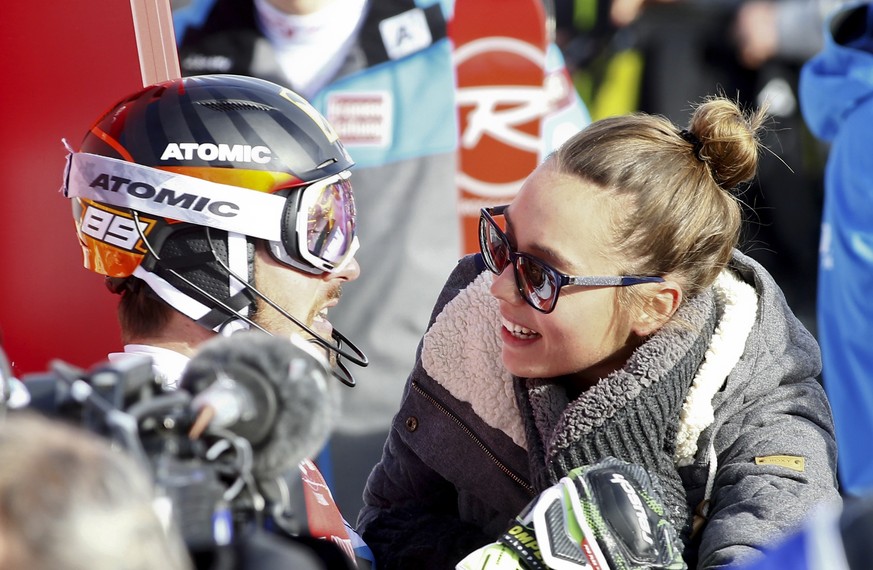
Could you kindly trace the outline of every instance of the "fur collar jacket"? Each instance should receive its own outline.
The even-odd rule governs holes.
[[[448,568],[478,546],[494,539],[531,499],[576,466],[594,463],[609,455],[644,466],[661,484],[668,516],[684,538],[689,568],[716,568],[746,559],[799,523],[819,503],[840,503],[835,476],[836,451],[830,409],[818,380],[820,357],[816,341],[788,309],[781,291],[761,266],[737,251],[732,262],[707,292],[686,301],[675,319],[640,346],[624,366],[572,401],[557,381],[514,377],[501,366],[498,303],[489,293],[491,278],[476,255],[461,261],[440,295],[381,459],[368,480],[358,526],[381,568]]]

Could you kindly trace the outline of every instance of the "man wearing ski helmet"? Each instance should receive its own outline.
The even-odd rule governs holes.
[[[121,296],[118,313],[126,352],[110,354],[110,361],[141,353],[151,357],[160,380],[170,388],[178,382],[189,359],[205,340],[240,329],[257,328],[278,336],[300,334],[330,354],[334,375],[349,386],[355,383],[343,360],[366,366],[367,357],[329,324],[327,311],[339,302],[342,284],[358,277],[360,269],[353,256],[359,244],[355,232],[355,209],[349,169],[354,165],[331,126],[309,103],[287,88],[256,78],[227,75],[211,75],[172,80],[149,86],[121,100],[95,122],[76,151],[70,151],[64,183],[64,194],[72,199],[74,218],[86,268],[105,276],[108,288]],[[335,521],[319,535],[348,546],[346,552],[366,553],[366,548],[347,527],[331,499],[330,512],[317,515]],[[306,477],[324,482],[314,465],[305,460]]]
[[[345,356],[357,364],[366,365],[366,357],[331,327],[325,312],[339,301],[340,285],[357,277],[354,197],[349,180],[350,158],[327,121],[301,97],[278,85],[248,77],[215,75],[175,80],[145,88],[119,102],[91,127],[77,152],[71,153],[65,185],[66,196],[73,198],[75,220],[86,268],[107,276],[108,288],[122,295],[119,314],[125,344],[164,346],[187,355],[213,334],[252,326],[276,334],[301,333],[333,354]],[[345,371],[335,371],[347,383],[355,383]]]

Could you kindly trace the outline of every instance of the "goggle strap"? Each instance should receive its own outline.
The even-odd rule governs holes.
[[[160,170],[113,158],[85,153],[72,153],[68,155],[63,190],[67,198],[79,197],[167,218],[270,240],[281,240],[281,220],[285,202],[283,197]]]

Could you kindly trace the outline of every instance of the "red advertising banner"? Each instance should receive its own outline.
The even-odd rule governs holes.
[[[478,252],[478,220],[480,207],[509,203],[526,177],[537,165],[539,160],[541,121],[547,110],[545,83],[546,49],[549,41],[546,14],[542,0],[457,0],[448,32],[453,42],[458,88],[457,95],[460,131],[458,189],[464,253]]]
[[[0,31],[0,74],[4,78],[0,106],[5,149],[0,154],[0,212],[0,262],[3,268],[0,289],[0,326],[3,348],[18,375],[46,370],[51,359],[57,358],[85,368],[105,359],[107,353],[122,348],[115,313],[117,298],[104,288],[102,277],[83,268],[69,201],[59,193],[65,160],[64,137],[75,149],[91,123],[117,100],[141,86],[145,78],[163,79],[172,75],[175,52],[171,22],[169,31],[170,49],[157,38],[166,32],[169,0],[66,2],[32,0],[6,3]],[[137,47],[138,35],[142,45],[150,45],[143,57],[149,68],[141,67],[141,55]],[[142,30],[135,31],[133,14],[138,9]]]

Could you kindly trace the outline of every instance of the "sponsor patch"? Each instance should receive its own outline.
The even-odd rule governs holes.
[[[799,472],[804,472],[805,468],[805,460],[803,456],[783,455],[774,455],[770,456],[765,456],[755,457],[755,463],[758,465],[777,465]]]
[[[326,115],[328,122],[332,124],[344,146],[367,146],[386,147],[391,144],[393,123],[393,101],[389,92],[345,92],[328,94]]]
[[[433,40],[427,21],[424,10],[415,8],[384,20],[379,23],[379,29],[388,57],[393,60],[399,59],[428,47],[432,44]]]

